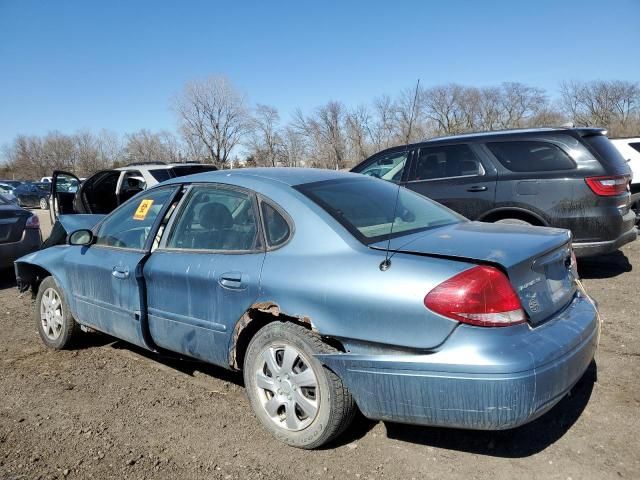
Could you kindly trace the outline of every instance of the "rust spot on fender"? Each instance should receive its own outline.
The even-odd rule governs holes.
[[[243,331],[254,321],[268,323],[269,319],[263,316],[267,315],[278,318],[284,321],[290,320],[299,322],[309,326],[311,330],[318,333],[309,316],[292,315],[282,312],[278,304],[270,301],[254,303],[242,316],[235,325],[231,342],[231,347],[229,353],[229,365],[235,369],[240,369],[237,353],[238,341]]]

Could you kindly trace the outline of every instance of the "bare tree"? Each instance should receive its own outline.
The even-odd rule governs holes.
[[[142,130],[126,135],[125,156],[129,162],[150,162],[159,161],[167,163],[175,162],[179,161],[179,153],[177,149],[177,142],[174,136],[169,132],[164,131],[159,133],[153,133],[147,130],[143,129]]]
[[[243,96],[239,94],[226,77],[209,77],[203,80],[186,83],[182,93],[174,100],[174,108],[178,116],[180,124],[180,129],[187,143],[192,144],[200,141],[206,149],[209,160],[221,168],[228,163],[232,151],[240,142],[248,131],[250,120]]]
[[[588,82],[568,81],[561,83],[560,90],[562,108],[575,124],[581,126],[595,126],[608,128],[612,135],[629,135],[636,134],[640,129],[640,83],[623,81],[598,81]]]
[[[278,130],[278,126],[280,119],[277,109],[270,106],[258,104],[255,109],[254,116],[251,123],[251,133],[249,143],[253,157],[258,165],[270,166],[274,167],[277,166],[280,158],[280,150],[282,146],[282,140]]]

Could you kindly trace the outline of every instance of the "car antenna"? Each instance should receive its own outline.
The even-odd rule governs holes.
[[[399,180],[394,203],[393,213],[391,225],[385,253],[385,259],[380,263],[379,267],[381,271],[385,271],[389,269],[391,265],[391,261],[389,256],[391,239],[395,222],[397,207],[401,185]],[[411,112],[409,122],[407,133],[405,140],[405,155],[407,155],[414,117],[414,115],[419,89],[420,79],[418,79],[416,84],[414,96],[411,108]],[[406,158],[405,163],[406,165]]]

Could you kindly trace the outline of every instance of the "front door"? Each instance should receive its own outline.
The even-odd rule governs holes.
[[[496,180],[497,176],[495,168],[489,162],[480,160],[482,153],[476,150],[473,145],[462,144],[423,147],[414,152],[406,184],[407,188],[411,189],[446,206],[472,220],[479,218],[482,214],[492,209],[495,201]]]
[[[143,268],[147,291],[149,331],[155,344],[164,348],[220,365],[228,365],[228,346],[235,324],[258,297],[260,273],[265,253],[261,242],[255,194],[221,185],[195,185],[185,197],[158,249],[153,252]]]
[[[74,246],[67,256],[68,268],[74,312],[80,323],[141,346],[146,346],[140,322],[144,306],[144,286],[141,275],[141,262],[148,255],[159,221],[179,186],[173,185],[153,190],[128,202],[110,215],[97,227],[95,244],[87,247]]]

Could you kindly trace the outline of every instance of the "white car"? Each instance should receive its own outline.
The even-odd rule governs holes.
[[[626,138],[610,139],[611,141],[628,163],[633,175],[631,186],[631,203],[637,211],[637,207],[640,206],[640,137],[635,137],[631,138]]]
[[[90,176],[83,181],[71,173],[60,171],[55,171],[51,180],[52,188],[53,207],[51,211],[52,221],[57,219],[58,214],[71,214],[75,213],[90,214],[107,214],[136,194],[159,183],[172,178],[208,171],[216,170],[215,166],[196,163],[185,163],[167,164],[159,162],[153,163],[132,164],[119,168],[100,171]],[[69,185],[76,185],[76,188],[68,188]]]

